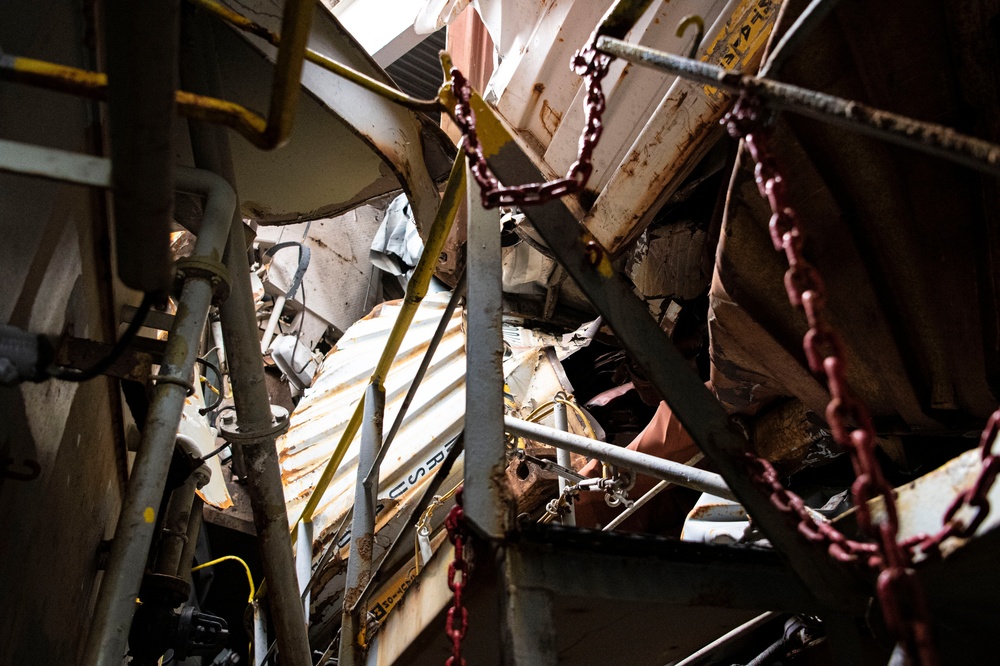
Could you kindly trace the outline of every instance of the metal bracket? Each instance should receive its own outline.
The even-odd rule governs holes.
[[[151,374],[149,380],[154,386],[161,383],[173,384],[181,387],[185,389],[187,398],[194,394],[195,390],[193,383],[184,380],[180,378],[165,375]]]
[[[219,422],[219,434],[226,441],[232,444],[241,444],[254,443],[267,440],[272,440],[287,431],[289,427],[289,414],[286,409],[278,405],[271,405],[272,421],[271,426],[255,432],[242,432],[239,428],[235,415],[231,413],[222,417]]]
[[[213,305],[217,306],[227,299],[230,293],[231,285],[229,273],[226,267],[222,262],[205,257],[192,257],[177,259],[175,266],[175,288],[179,290],[186,280],[194,278],[208,279],[211,283],[213,292]]]

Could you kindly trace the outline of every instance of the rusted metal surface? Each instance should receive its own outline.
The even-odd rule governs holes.
[[[618,161],[612,160],[613,170],[584,220],[588,229],[609,252],[617,255],[647,226],[661,203],[674,192],[707,149],[721,135],[717,123],[731,103],[730,94],[719,88],[678,79],[672,82],[665,96],[658,100],[642,129]],[[725,69],[750,70],[758,63],[780,4],[771,0],[743,0],[716,10],[721,13],[705,15],[707,19],[719,17],[708,29],[702,58],[707,62]]]
[[[794,176],[787,184],[795,209],[814,223],[809,235],[822,250],[810,258],[826,277],[830,314],[844,333],[852,384],[871,407],[879,433],[940,432],[976,432],[995,405],[990,388],[997,376],[995,267],[997,262],[994,207],[980,202],[995,195],[991,182],[970,178],[966,169],[831,126],[783,113],[775,125],[774,150],[780,163]],[[784,308],[780,257],[774,254],[765,229],[770,212],[756,193],[751,167],[744,162],[732,181],[712,295],[713,386],[730,409],[748,414],[779,395],[794,395],[819,415],[825,407],[824,391],[807,370],[796,340],[805,332],[802,323]],[[940,32],[941,10],[923,6],[881,31],[866,25],[863,12],[842,4],[835,14],[850,30],[817,32],[811,48],[784,65],[784,81],[807,84],[822,74],[825,88],[910,116],[946,125],[968,127],[969,115],[950,64],[939,55],[950,51],[949,40]],[[918,60],[890,47],[913,38],[925,45]],[[983,124],[976,133],[995,142],[1000,135]],[[983,103],[975,115],[985,118],[990,104]]]

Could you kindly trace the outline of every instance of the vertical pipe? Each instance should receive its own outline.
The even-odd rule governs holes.
[[[184,384],[191,383],[200,334],[205,322],[212,297],[212,287],[208,279],[196,278],[185,282],[159,373],[161,378],[156,386],[144,429],[142,441],[135,460],[100,589],[83,663],[91,665],[122,663],[128,634],[156,520],[155,510],[160,504],[174,447],[175,437],[186,395]]]
[[[195,556],[198,541],[203,524],[203,512],[204,502],[200,497],[196,495],[193,501],[187,531],[187,540],[181,555],[178,576],[182,578],[190,583],[192,579],[191,572]]]
[[[172,492],[162,526],[162,534],[155,565],[156,573],[186,578],[185,572],[181,571],[182,554],[188,539],[188,529],[197,488],[204,485],[208,478],[206,465],[202,464],[190,474],[183,484]]]
[[[479,187],[470,171],[467,175],[468,229],[467,254],[467,363],[466,414],[476,416],[465,421],[465,466],[464,511],[471,524],[487,536],[498,538],[503,536],[505,525],[509,524],[501,492],[504,481],[505,455],[504,446],[502,304],[500,226],[499,211],[483,209]]]
[[[366,472],[374,463],[382,441],[385,398],[384,387],[372,381],[367,388],[364,402],[365,410],[360,447],[351,535],[350,551],[346,575],[339,658],[338,663],[344,666],[354,666],[360,662],[360,653],[357,638],[360,627],[360,610],[356,605],[371,576],[376,508],[375,504],[378,490],[378,473],[366,480]]]
[[[312,666],[307,631],[298,591],[274,435],[240,445],[247,474],[247,484],[264,572],[268,585],[268,599],[282,663],[289,666]],[[259,346],[243,223],[238,211],[233,216],[224,260],[231,279],[230,296],[220,308],[220,319],[231,373],[230,378],[240,431],[250,434],[270,429],[272,418]],[[211,27],[204,16],[196,17],[186,12],[184,22],[186,41],[181,58],[183,86],[193,92],[218,95],[221,84]],[[189,127],[195,163],[220,175],[236,187],[228,136],[224,128],[191,119]]]
[[[554,424],[556,429],[565,432],[569,432],[567,409],[566,404],[557,400],[554,404]],[[562,448],[556,448],[556,458],[559,465],[568,469],[572,469],[572,465],[571,452]],[[569,513],[563,517],[562,521],[563,525],[570,526],[575,526],[575,510],[572,504],[570,504]],[[561,496],[568,484],[568,480],[561,476],[558,478],[558,487]]]
[[[199,344],[213,296],[212,280],[208,276],[196,275],[187,278],[184,282],[155,387],[140,446],[133,467],[99,592],[93,620],[85,649],[83,664],[119,664],[124,656],[131,621],[156,522],[156,507],[160,506],[166,482],[166,477],[186,396],[186,386],[192,385]],[[226,183],[212,174],[191,169],[178,170],[178,187],[208,195],[204,218],[192,255],[211,261],[218,260],[225,240],[225,228],[235,209],[235,196]]]

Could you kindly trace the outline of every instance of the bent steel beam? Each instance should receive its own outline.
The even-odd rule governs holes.
[[[700,448],[715,465],[733,492],[772,542],[786,557],[813,594],[830,607],[856,607],[861,590],[860,582],[846,567],[830,559],[823,548],[807,541],[798,533],[796,525],[774,507],[766,493],[751,480],[746,463],[748,449],[746,439],[670,340],[651,317],[647,308],[615,272],[608,252],[577,220],[562,201],[552,201],[543,205],[525,208],[525,212],[561,264],[614,331],[623,346],[642,369]],[[540,179],[539,170],[519,147],[492,111],[478,96],[474,94],[472,103],[484,152],[493,169],[507,185]]]

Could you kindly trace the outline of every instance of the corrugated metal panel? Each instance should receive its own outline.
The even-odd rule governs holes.
[[[400,300],[381,305],[347,330],[335,349],[328,354],[313,383],[290,417],[290,429],[277,443],[289,518],[296,521],[311,491],[335,449],[375,367],[400,308]],[[465,405],[465,338],[461,308],[456,310],[395,442],[381,468],[379,496],[383,504],[393,503],[443,459],[442,453],[463,428]],[[394,419],[446,305],[449,293],[429,295],[419,308],[389,372],[386,384],[386,431]],[[314,537],[316,544],[328,542],[353,502],[360,433],[354,440],[314,516]]]
[[[442,29],[430,35],[423,41],[391,64],[386,67],[386,71],[404,92],[425,99],[435,98],[444,80],[438,53],[446,48],[446,29]]]

